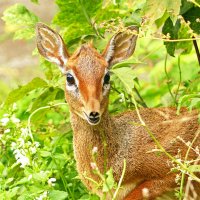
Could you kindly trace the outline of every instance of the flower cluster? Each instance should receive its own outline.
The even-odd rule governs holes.
[[[28,129],[26,128],[20,128],[21,132],[20,137],[16,141],[11,143],[11,150],[13,150],[13,152],[17,161],[21,166],[23,169],[26,166],[30,165],[30,156],[36,153],[38,146],[39,148],[39,144],[38,142],[34,142],[26,141],[26,139],[28,135]]]

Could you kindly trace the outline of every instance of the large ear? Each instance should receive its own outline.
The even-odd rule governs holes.
[[[117,34],[112,37],[102,55],[104,55],[103,56],[109,64],[110,66],[114,65],[114,64],[126,59],[132,55],[135,49],[136,43],[137,38],[139,30],[138,27],[134,26],[129,26],[126,31],[117,33]]]
[[[51,62],[55,63],[60,67],[62,72],[64,73],[68,58],[69,58],[69,55],[65,47],[65,45],[61,37],[58,33],[54,31],[46,25],[42,23],[38,23],[36,27],[36,37],[37,47],[40,54],[46,59]]]

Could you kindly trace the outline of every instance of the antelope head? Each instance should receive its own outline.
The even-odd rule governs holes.
[[[119,32],[112,37],[102,54],[101,54],[90,44],[84,44],[79,48],[70,56],[60,35],[49,27],[39,22],[36,29],[37,35],[37,47],[39,52],[45,59],[58,65],[62,72],[66,77],[65,96],[70,107],[70,111],[76,114],[85,120],[91,125],[95,125],[99,123],[102,115],[107,108],[108,104],[108,98],[110,87],[110,77],[109,68],[114,64],[130,57],[134,51],[136,45],[137,35],[130,32],[134,31],[138,32],[138,28],[134,26],[128,27],[131,31],[127,32]]]

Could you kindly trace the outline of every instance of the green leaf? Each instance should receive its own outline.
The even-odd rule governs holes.
[[[188,167],[189,171],[192,172],[200,172],[200,165],[192,165]]]
[[[132,57],[131,57],[128,59],[123,61],[112,66],[112,69],[114,69],[122,67],[126,67],[130,65],[136,64],[140,64],[143,62],[138,61],[136,58]]]
[[[107,177],[106,178],[105,182],[103,183],[103,187],[102,191],[105,192],[106,192],[110,191],[113,187],[115,183],[113,175],[113,172],[111,168],[110,170],[106,172]]]
[[[50,190],[48,197],[49,195],[50,200],[63,200],[67,199],[68,195],[68,193],[64,191],[56,190],[52,190],[51,192]]]
[[[165,13],[166,10],[170,17],[174,24],[176,22],[178,14],[179,14],[181,4],[181,0],[162,0],[164,1],[156,0],[147,0],[144,9],[144,13],[145,17],[146,17],[150,20],[149,23],[149,24],[153,24],[156,20],[162,17]]]
[[[177,20],[178,15],[179,15],[181,3],[181,0],[165,0],[166,4],[167,12],[169,13],[170,17],[173,22],[173,24],[175,24]],[[163,2],[162,0],[161,2]]]
[[[181,54],[187,54],[191,52],[193,45],[192,41],[187,41],[189,42],[184,41],[182,42],[177,42],[176,49],[177,49],[181,50]],[[189,30],[190,30],[186,23],[181,23],[181,26],[178,32],[178,39],[192,38],[191,37],[191,33],[190,35]]]
[[[172,20],[170,19],[172,18],[168,18],[165,22],[165,23],[162,30],[163,34],[167,35],[168,34],[170,35],[170,39],[177,39],[178,37],[178,32],[180,27],[180,23],[181,22],[177,21],[174,27]],[[169,55],[174,56],[176,46],[176,42],[164,42],[165,45],[168,53]]]
[[[200,9],[199,7],[195,7],[193,8],[192,8],[186,12],[183,16],[186,22],[190,21],[188,22],[190,22],[190,26],[194,31],[195,33],[200,34],[200,21],[199,23],[197,19],[200,19]]]
[[[183,15],[185,13],[195,5],[187,0],[182,0],[182,3],[180,9],[180,14]]]
[[[58,99],[64,99],[64,92],[62,89],[58,88],[55,88],[51,87],[49,88],[48,88],[38,97],[37,98],[33,103],[31,107],[30,113],[31,112],[32,112],[38,108],[44,106],[46,106],[48,103]]]
[[[5,102],[6,107],[7,106],[21,99],[25,96],[26,96],[28,92],[32,91],[38,88],[42,88],[47,87],[48,84],[42,79],[38,77],[37,77],[32,80],[32,81],[25,85],[20,87],[19,88],[14,90],[10,92]]]
[[[177,113],[178,115],[180,112],[180,110],[183,105],[185,102],[189,102],[190,100],[195,98],[196,100],[196,98],[200,99],[200,94],[196,93],[198,94],[193,94],[185,95],[181,97],[180,98],[178,102]]]
[[[20,39],[24,38],[25,39],[29,39],[33,37],[35,32],[35,24],[39,21],[38,17],[28,10],[24,5],[20,4],[15,4],[4,11],[2,19],[5,21],[6,25],[10,27],[12,31],[13,32],[15,33],[14,38],[16,39]]]
[[[134,83],[133,79],[137,78],[136,77],[136,76],[134,72],[131,68],[127,67],[124,67],[120,68],[116,68],[112,69],[112,72],[118,77],[125,87],[128,93],[132,93],[131,92],[134,87]]]
[[[38,4],[38,0],[31,0],[31,2]]]

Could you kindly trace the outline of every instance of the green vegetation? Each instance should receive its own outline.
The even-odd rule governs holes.
[[[129,1],[121,0],[55,0],[59,8],[50,25],[54,28],[58,27],[70,52],[83,43],[92,40],[99,51],[102,51],[111,35],[129,25],[135,24],[141,28],[135,54],[129,60],[112,67],[112,88],[110,96],[110,112],[114,114],[129,109],[134,109],[136,100],[138,107],[146,107],[173,106],[177,107],[177,111],[183,106],[189,109],[200,109],[200,69],[194,45],[199,42],[200,26],[200,1],[175,0],[166,0],[162,1],[154,0]],[[37,77],[25,85],[11,91],[4,103],[2,103],[0,113],[0,199],[16,199],[20,200],[45,199],[57,200],[68,199],[87,199],[95,200],[99,198],[94,194],[90,194],[80,181],[77,174],[73,155],[72,132],[69,120],[69,111],[64,99],[64,78],[56,67],[41,58],[40,64],[45,76],[44,80]],[[13,39],[33,40],[35,36],[35,25],[40,19],[22,4],[16,4],[4,11],[3,19],[14,35]],[[112,169],[102,176],[102,188],[104,192],[109,192],[111,188],[118,188],[112,177]],[[199,165],[190,165],[183,162],[184,168],[180,173],[186,173],[185,168],[189,171],[199,171]],[[177,197],[183,200],[183,188],[177,191]],[[177,181],[182,185],[185,178]],[[39,4],[38,0],[32,0],[33,3]],[[33,53],[38,56],[35,49]]]

